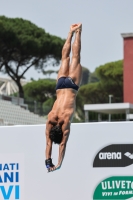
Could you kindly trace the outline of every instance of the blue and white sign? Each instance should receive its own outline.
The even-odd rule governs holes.
[[[20,200],[24,199],[24,187],[23,189],[24,183],[24,156],[21,154],[0,154],[0,200],[4,200],[6,199],[13,200],[17,199]]]

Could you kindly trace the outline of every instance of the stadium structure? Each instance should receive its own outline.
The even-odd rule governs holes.
[[[12,94],[16,93],[18,92],[18,88],[15,82],[10,78],[6,77],[7,78],[1,77],[0,78],[0,125],[18,125],[23,124],[21,125],[30,124],[41,124],[45,123],[45,121],[44,117],[41,117],[36,114],[33,113],[28,110],[28,105],[26,104],[24,104],[24,99],[22,98],[12,96]],[[21,81],[22,86],[23,86],[29,82],[23,79]]]
[[[7,78],[1,77],[0,78],[0,95],[8,95],[9,96],[17,92],[18,92],[18,88],[15,82],[10,78],[6,77]],[[26,79],[22,79],[21,82],[22,86],[23,86],[29,82],[29,81],[24,80]]]

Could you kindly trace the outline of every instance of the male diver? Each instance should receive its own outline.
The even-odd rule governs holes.
[[[70,128],[71,122],[72,121],[76,106],[76,96],[81,82],[82,74],[82,68],[80,62],[81,40],[81,38],[82,24],[73,24],[70,28],[67,39],[63,47],[62,52],[62,60],[60,69],[58,73],[56,89],[56,92],[57,98],[54,104],[52,109],[48,115],[48,119],[46,125],[46,158],[45,163],[49,173],[50,172],[58,169],[61,167],[63,159],[65,154],[66,146],[70,132]],[[52,152],[52,146],[53,142],[59,144],[59,150],[58,163],[56,167],[52,162],[51,156]],[[72,46],[72,59],[70,64],[70,61],[71,42],[73,34],[75,34],[75,37],[74,42]]]

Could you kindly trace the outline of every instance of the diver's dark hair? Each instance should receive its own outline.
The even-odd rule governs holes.
[[[61,127],[56,125],[57,126],[53,126],[50,131],[49,138],[56,144],[60,144],[62,140],[63,134]]]
[[[62,140],[63,134],[61,127],[56,125],[57,126],[53,126],[50,131],[49,137],[51,140],[52,141],[56,144],[60,144]]]

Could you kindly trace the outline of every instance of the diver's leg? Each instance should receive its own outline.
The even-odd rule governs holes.
[[[69,71],[69,75],[67,76],[70,76],[73,80],[75,83],[76,84],[79,86],[81,82],[82,74],[82,68],[80,63],[80,59],[81,43],[81,33],[82,25],[79,26],[81,27],[77,29],[75,34],[75,38],[74,42],[72,46],[72,61],[70,65]]]
[[[68,34],[68,36],[66,41],[63,47],[62,52],[62,56],[61,65],[58,73],[57,80],[61,77],[67,77],[69,72],[69,65],[70,59],[69,55],[70,57],[71,46],[71,42],[73,34],[73,33],[71,30]]]

